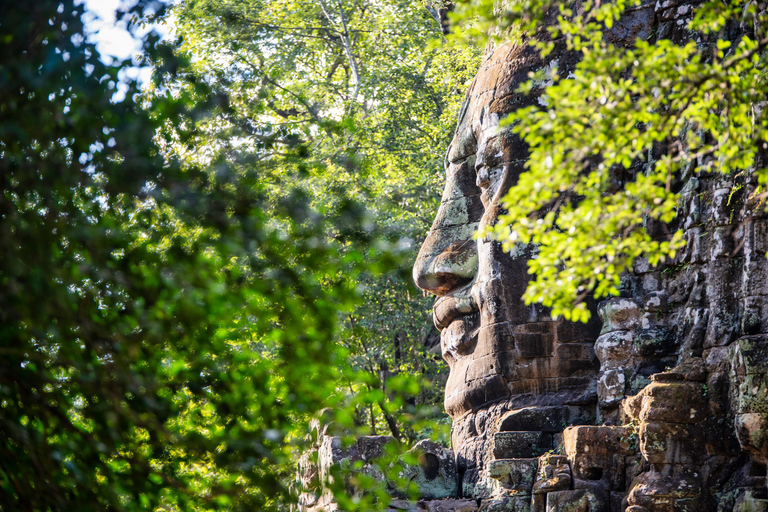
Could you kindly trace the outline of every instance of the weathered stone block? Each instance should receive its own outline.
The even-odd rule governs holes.
[[[364,436],[357,438],[355,442],[349,445],[345,445],[344,440],[338,436],[325,436],[318,451],[318,468],[321,482],[333,482],[336,476],[342,476],[347,490],[350,495],[357,495],[364,491],[355,484],[355,474],[360,473],[370,476],[379,481],[384,480],[384,474],[375,463],[378,458],[384,455],[386,444],[397,442],[392,436]]]
[[[598,308],[598,312],[603,322],[603,326],[601,331],[601,335],[612,331],[623,330],[632,330],[640,325],[641,312],[637,304],[632,300],[621,298],[613,298],[602,302]]]
[[[472,360],[462,361],[464,367],[459,366],[457,373],[452,369],[446,387],[446,395],[444,406],[448,414],[457,416],[461,413],[479,406],[490,400],[508,396],[510,392],[504,379],[498,375],[487,378],[464,381],[465,374]]]
[[[398,511],[403,510],[410,512],[418,510],[418,502],[402,499],[392,499],[389,504],[389,509]]]
[[[476,500],[464,499],[448,499],[444,500],[423,501],[419,503],[421,510],[425,510],[428,512],[474,512],[478,510],[478,506]]]
[[[570,490],[566,491],[558,491],[547,494],[547,499],[546,512],[608,512],[608,506],[607,499],[598,496],[587,490]]]
[[[647,313],[667,313],[669,310],[669,297],[667,291],[654,291],[647,293],[643,299],[643,305],[642,309]]]
[[[730,224],[731,218],[731,209],[729,200],[732,193],[732,184],[726,184],[728,185],[714,189],[712,196],[712,219],[715,226],[726,226]]]
[[[538,464],[538,458],[512,458],[510,459],[497,459],[490,461],[488,469],[488,475],[499,483],[494,494],[498,495],[499,493],[510,495],[531,495]]]
[[[553,355],[554,341],[554,335],[547,333],[517,333],[515,336],[515,344],[520,358],[549,357]]]
[[[636,40],[646,40],[651,33],[655,13],[653,4],[648,3],[638,9],[628,12],[620,18],[616,24],[605,32],[605,38],[612,43],[616,45],[634,45]]]
[[[594,352],[594,343],[570,343],[557,346],[555,355],[558,360],[556,368],[552,368],[554,373],[550,376],[563,376],[572,375],[581,371],[593,373],[597,371],[599,364]]]
[[[599,401],[602,406],[617,404],[624,398],[626,390],[626,379],[624,370],[609,370],[602,373],[598,381],[597,389]]]
[[[653,271],[641,275],[638,279],[638,290],[639,295],[661,290],[664,288],[664,284],[669,278],[669,276],[658,271]],[[642,317],[639,323],[639,325],[642,325]]]
[[[593,342],[599,336],[602,324],[598,315],[593,315],[586,324],[579,322],[571,322],[563,320],[556,321],[556,336],[558,343]],[[594,310],[594,307],[589,308]]]
[[[701,467],[697,465],[666,464],[651,466],[650,470],[643,473],[633,481],[627,500],[629,506],[628,511],[640,511],[645,510],[651,512],[661,511],[678,512],[701,512],[699,497],[702,491],[701,482],[702,474]]]
[[[537,431],[506,431],[496,433],[494,437],[493,454],[496,459],[507,459],[537,457],[552,447],[552,436],[548,433]]]
[[[342,438],[338,436],[325,436],[319,450],[318,463],[321,470],[329,467],[333,465],[348,464],[354,461],[361,460],[368,461],[382,455],[384,451],[384,445],[391,442],[394,442],[394,438],[390,436],[367,436],[359,438],[354,443],[345,446]]]
[[[483,436],[485,432],[489,425],[489,417],[493,415],[493,411],[481,410],[474,416],[474,420],[475,430],[478,436]]]
[[[708,308],[686,308],[678,333],[683,333],[683,340],[680,352],[690,355],[692,353],[697,354],[703,351],[705,342],[710,313]]]
[[[624,490],[624,456],[633,453],[631,430],[625,427],[595,426],[570,427],[564,431],[564,443],[566,454],[571,466],[574,482],[578,479],[588,482],[603,482],[598,486],[609,490]]]
[[[661,423],[649,422],[640,424],[638,435],[640,451],[645,459],[652,464],[697,464],[706,456],[704,449],[704,429],[699,425],[675,423]]]
[[[740,284],[740,278],[739,266],[731,259],[717,259],[709,262],[707,269],[706,295],[709,299],[710,314],[704,348],[727,345],[737,336],[740,326],[737,311],[738,302],[734,300],[736,286]]]
[[[631,454],[632,450],[629,438],[631,432],[628,428],[619,426],[575,426],[564,429],[564,436],[565,450],[570,460],[572,456],[579,454]]]
[[[754,238],[754,251],[762,255],[768,252],[768,220],[762,219],[756,219],[752,225],[752,230]]]
[[[546,378],[537,378],[508,382],[508,388],[511,395],[554,395],[558,397],[557,401],[570,405],[585,405],[596,401],[596,381],[591,375],[582,377]],[[556,400],[551,400],[550,403]]]
[[[768,419],[764,413],[741,413],[735,415],[734,426],[738,440],[743,450],[747,452],[753,459],[759,461],[764,464],[768,461]]]
[[[659,383],[671,383],[687,381],[688,382],[705,382],[707,374],[706,364],[701,357],[688,357],[675,367],[652,375],[652,381]]]
[[[625,466],[624,477],[625,475],[624,489],[630,489],[632,486],[632,481],[640,475],[643,471],[647,470],[648,465],[643,459],[642,454],[638,454],[632,455],[625,456]]]
[[[733,228],[730,226],[719,226],[714,228],[710,242],[710,258],[711,260],[728,258],[731,257],[734,247],[734,239]]]
[[[653,382],[642,391],[642,400],[638,418],[643,422],[662,422],[691,424],[701,422],[707,416],[707,406],[704,397],[703,385],[696,382]]]
[[[514,370],[508,374],[515,376],[513,380],[531,380],[540,381],[551,377],[552,358],[538,358],[522,360],[514,358]]]
[[[670,308],[676,305],[685,304],[684,316],[688,314],[689,309],[703,308],[707,307],[705,291],[706,287],[706,267],[702,264],[690,264],[685,268],[670,276],[666,290],[669,295]]]
[[[696,226],[685,231],[684,236],[686,244],[678,254],[675,262],[682,263],[701,264],[707,261],[708,253],[707,249],[708,245],[709,234],[701,227]]]
[[[733,512],[768,512],[768,499],[758,497],[756,492],[750,489],[747,489],[737,497],[736,501],[733,508]]]
[[[569,459],[572,471],[574,488],[597,490],[624,490],[625,456],[620,454],[578,454]]]
[[[641,357],[653,357],[666,356],[676,352],[678,348],[671,338],[669,329],[663,326],[655,326],[655,327],[639,329],[634,332],[632,344],[633,353]]]
[[[509,496],[507,497],[503,497],[491,499],[483,501],[479,509],[479,512],[531,512],[531,498],[528,496]]]
[[[630,395],[638,393],[640,391],[651,382],[650,378],[643,374],[635,370],[630,377],[629,389],[628,394]]]
[[[482,487],[477,485],[479,480],[479,468],[470,468],[464,473],[461,480],[462,492],[462,496],[472,496],[478,498],[485,498],[490,497],[490,491]]]
[[[743,274],[742,289],[743,296],[763,296],[768,295],[768,263],[764,258],[765,252],[755,256],[756,259],[746,259],[745,266]]]
[[[761,296],[749,296],[742,299],[742,306],[743,312],[741,318],[741,327],[740,331],[742,335],[752,335],[761,331],[765,316],[764,312],[766,308],[765,299]]]
[[[633,334],[628,331],[612,331],[598,337],[594,346],[594,351],[601,364],[601,370],[622,369],[627,367],[630,361],[632,354]]]
[[[538,471],[539,479],[534,483],[533,494],[543,494],[554,491],[566,490],[570,489],[572,481],[571,470],[566,456],[552,455],[539,458],[539,467]]]
[[[418,465],[406,467],[404,477],[411,482],[415,483],[419,490],[419,497],[423,499],[438,499],[456,497],[458,489],[458,481],[454,456],[451,450],[429,440],[420,440],[410,451],[418,461]]]
[[[621,492],[611,491],[609,494],[609,508],[610,512],[625,512],[626,504],[628,493],[626,492]]]
[[[511,324],[507,323],[500,323],[481,328],[479,332],[477,349],[475,350],[474,357],[481,357],[484,355],[495,355],[503,353],[504,355],[501,362],[508,365],[516,359],[515,337],[510,328]]]
[[[768,335],[762,334],[761,335],[747,336],[741,338],[736,341],[733,346],[733,352],[731,356],[731,363],[733,368],[738,368],[736,371],[742,374],[764,374],[768,373]]]
[[[481,454],[479,450],[476,461],[484,461],[483,466],[467,469],[462,478],[462,496],[467,497],[471,496],[477,499],[485,499],[498,495],[499,482],[489,474],[489,466],[491,458],[490,448],[487,443],[483,443],[484,449]]]
[[[498,357],[495,355],[486,355],[473,358],[472,364],[468,367],[465,378],[465,382],[469,382],[473,380],[489,378],[501,374],[501,370],[499,367]]]
[[[550,334],[554,335],[556,331],[557,322],[553,321],[538,321],[534,322],[529,322],[512,326],[512,332],[515,334]]]
[[[573,424],[583,424],[589,421],[590,413],[587,408],[562,406],[539,406],[513,410],[506,413],[499,421],[498,431],[542,431],[551,433],[558,432]]]
[[[395,442],[393,436],[362,436],[357,439],[357,447],[361,460],[366,461],[370,461],[380,457],[384,454],[385,445]]]
[[[744,376],[738,387],[739,396],[736,410],[740,413],[759,413],[768,416],[768,373],[764,374],[759,374],[751,373]]]

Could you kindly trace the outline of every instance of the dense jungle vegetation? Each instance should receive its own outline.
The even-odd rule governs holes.
[[[0,9],[0,216],[0,318],[0,510],[272,510],[290,503],[289,486],[311,415],[331,406],[348,432],[389,434],[409,443],[426,436],[446,436],[447,423],[441,408],[441,367],[435,352],[430,303],[411,283],[410,266],[439,201],[443,155],[468,81],[474,74],[480,50],[439,45],[443,32],[439,9],[404,1],[338,3],[251,0],[182,2],[172,6],[143,0],[121,15],[137,31],[142,23],[168,18],[175,27],[174,41],[160,43],[153,32],[143,38],[145,63],[154,66],[154,79],[142,89],[124,71],[132,62],[104,63],[86,35],[79,2],[45,0],[23,7],[5,2]]]

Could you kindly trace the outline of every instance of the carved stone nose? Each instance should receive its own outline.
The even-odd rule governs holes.
[[[413,269],[414,282],[422,289],[439,296],[443,296],[452,290],[462,287],[472,281],[475,275],[477,266],[477,255],[476,244],[472,237],[474,230],[467,225],[461,225],[451,229],[431,231],[421,249]]]
[[[476,242],[473,237],[478,225],[478,211],[468,216],[468,210],[479,210],[471,206],[476,200],[476,196],[460,197],[442,204],[438,211],[434,224],[421,248],[413,269],[414,282],[422,289],[439,296],[445,295],[471,282],[475,278],[478,261]],[[462,222],[456,223],[456,209],[464,212]]]
[[[415,282],[421,289],[439,296],[445,295],[470,283],[475,277],[478,263],[477,246],[474,236],[484,210],[479,190],[475,183],[474,155],[462,160],[450,163],[446,169],[446,186],[441,203],[430,231],[421,248],[413,269],[413,277]]]

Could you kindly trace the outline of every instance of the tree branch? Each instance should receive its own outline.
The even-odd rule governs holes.
[[[353,45],[347,25],[341,0],[337,0],[337,4],[339,13],[342,30],[342,45],[348,60],[355,84],[355,88],[351,97],[351,103],[354,104],[357,100],[361,84],[359,69],[353,51]],[[319,0],[318,3],[329,22],[333,24],[334,21],[325,7],[323,0]]]

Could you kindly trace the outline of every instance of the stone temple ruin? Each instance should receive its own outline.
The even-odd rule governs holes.
[[[558,46],[546,63],[528,46],[507,44],[489,50],[469,91],[446,160],[447,181],[440,209],[415,264],[414,277],[419,287],[436,295],[433,320],[441,331],[442,354],[450,368],[444,407],[453,420],[452,451],[424,441],[419,447],[422,463],[413,473],[423,491],[420,503],[393,500],[392,510],[555,512],[768,511],[766,472],[768,457],[768,219],[765,208],[746,204],[758,183],[748,172],[737,177],[689,172],[677,179],[683,205],[672,226],[648,225],[654,237],[682,228],[688,243],[675,260],[655,268],[640,260],[624,281],[623,296],[592,305],[593,319],[586,325],[551,319],[544,307],[523,305],[521,297],[528,281],[526,249],[509,255],[495,242],[472,239],[477,227],[494,222],[500,212],[499,200],[523,171],[528,149],[517,136],[499,130],[498,118],[520,107],[534,104],[542,88],[525,95],[515,91],[531,72],[556,64],[564,75],[577,63],[577,56]],[[658,0],[629,10],[606,37],[616,44],[629,44],[636,39],[668,38],[680,43],[693,37],[685,27],[692,14],[692,4]],[[388,438],[360,438],[355,446],[343,449],[338,438],[317,430],[320,467],[303,466],[307,482],[343,459],[367,461],[381,451]],[[334,510],[328,495],[303,496],[303,510]],[[750,27],[732,27],[735,38]]]

